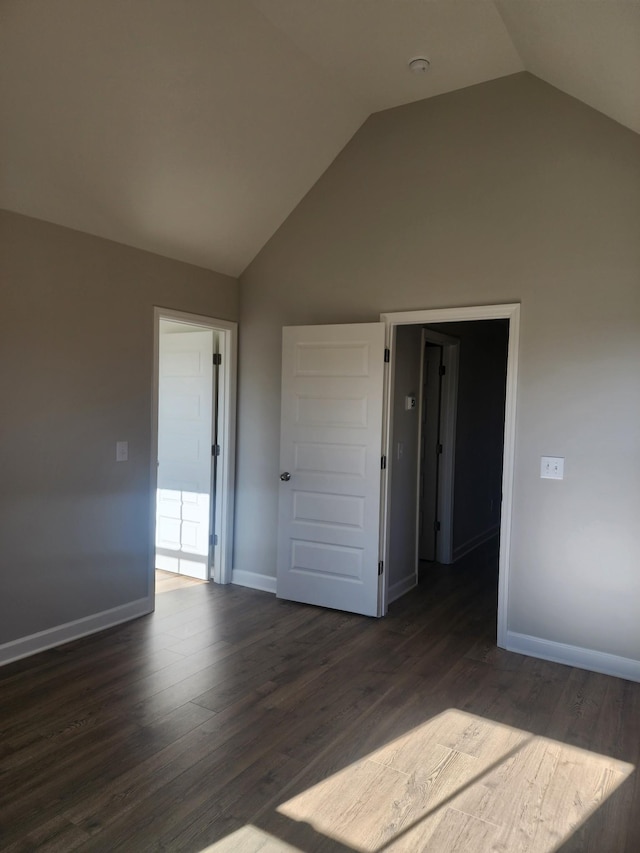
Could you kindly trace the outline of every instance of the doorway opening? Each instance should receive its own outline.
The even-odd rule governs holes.
[[[389,604],[417,585],[419,579],[474,553],[497,558],[498,580],[498,645],[505,646],[514,447],[515,405],[519,305],[501,305],[475,308],[423,311],[384,315],[391,363],[386,387],[387,415],[383,444],[388,459],[383,498],[383,523],[381,547],[386,566],[381,592],[383,614]]]
[[[515,431],[519,304],[382,314],[381,322],[287,327],[283,328],[280,480],[277,564],[277,595],[281,598],[373,616],[385,615],[388,601],[413,587],[417,581],[418,544],[419,464],[399,465],[405,451],[418,450],[422,359],[419,344],[409,357],[416,375],[404,392],[394,393],[399,380],[407,378],[401,364],[405,337],[398,330],[412,326],[419,343],[426,327],[425,342],[437,348],[436,364],[443,366],[445,350],[456,353],[456,336],[432,328],[435,324],[504,319],[508,332],[504,394],[501,498],[499,525],[498,645],[504,646],[506,639],[511,513]],[[400,438],[397,427],[403,413],[413,416],[411,432]],[[444,460],[437,467],[436,489],[444,488],[447,478]],[[448,393],[446,375],[437,390],[442,404]],[[438,522],[447,501],[437,493]],[[438,437],[451,427],[438,416]],[[433,549],[444,548],[445,537],[440,530]],[[411,569],[398,573],[395,568],[409,565]]]
[[[153,504],[152,508],[151,575],[155,579],[155,570],[194,580],[227,583],[231,581],[233,522],[233,492],[235,448],[236,323],[164,309],[156,308],[154,312],[155,330],[152,457],[151,462]]]
[[[499,536],[508,336],[508,321],[503,319],[433,325],[422,329],[422,372],[419,432],[418,558],[422,568],[428,563],[452,564],[484,543]],[[398,330],[399,337],[412,330],[406,326]]]

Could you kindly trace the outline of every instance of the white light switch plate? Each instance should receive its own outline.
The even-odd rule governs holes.
[[[557,457],[541,456],[541,469],[540,478],[562,480],[564,477],[564,457]]]
[[[116,462],[121,462],[128,461],[128,441],[116,441]]]

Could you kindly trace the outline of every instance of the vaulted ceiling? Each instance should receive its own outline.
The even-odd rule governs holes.
[[[640,133],[640,0],[77,0],[0,0],[0,206],[236,276],[245,268],[370,113],[521,71],[528,71]],[[432,62],[428,73],[413,74],[407,60],[424,55]]]

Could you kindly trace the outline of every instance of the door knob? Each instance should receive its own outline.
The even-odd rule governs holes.
[[[280,480],[285,482],[290,480],[292,475],[288,472],[282,472],[280,476]]]

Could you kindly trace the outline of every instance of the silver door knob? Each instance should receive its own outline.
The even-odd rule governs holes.
[[[280,476],[280,480],[285,482],[290,480],[292,475],[288,472],[282,472]]]

